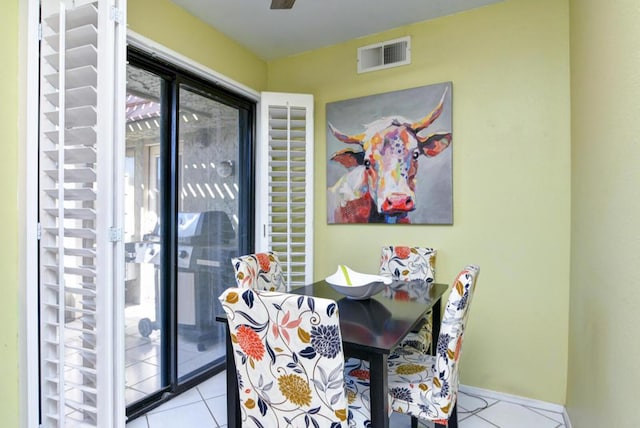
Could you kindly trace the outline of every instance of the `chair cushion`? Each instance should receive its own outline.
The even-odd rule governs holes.
[[[370,407],[371,403],[370,396],[370,382],[368,362],[353,358],[349,358],[345,363],[345,385],[347,393],[347,398],[349,406],[349,418],[350,427],[354,426],[351,419],[356,423],[355,427],[370,427]],[[388,413],[390,417],[393,410],[389,401]]]
[[[390,355],[388,362],[388,386],[389,400],[392,411],[408,414],[423,419],[437,421],[441,423],[446,423],[449,407],[440,408],[431,401],[432,395],[430,388],[433,377],[435,362],[435,357],[418,352],[410,348],[404,348]],[[352,388],[356,388],[361,396],[367,397],[369,388],[369,365],[367,361],[351,358],[345,362],[345,371],[346,375],[345,384]],[[444,400],[448,403],[455,403],[456,393],[452,402]]]
[[[264,252],[232,258],[232,263],[236,273],[236,282],[239,287],[270,291],[286,291],[286,286],[280,263],[277,255],[272,252]]]
[[[406,413],[419,418],[443,422],[448,419],[451,407],[456,403],[457,395],[457,386],[451,389],[445,385],[436,391],[431,384],[439,379],[434,376],[436,357],[404,348],[401,352],[395,353],[390,356],[388,362],[388,385],[391,405],[394,411],[401,413]]]
[[[435,261],[437,252],[434,248],[399,246],[386,246],[381,249],[380,274],[390,276],[396,280],[409,281],[419,280],[429,283],[433,282],[435,277]],[[401,348],[408,346],[420,352],[429,352],[432,340],[431,333],[432,316],[430,312],[424,316],[423,325],[419,331],[411,333],[397,345]],[[407,290],[410,297],[412,292],[419,291],[415,287],[411,287]],[[420,288],[425,288],[422,284]]]
[[[367,427],[371,426],[369,389],[358,388],[353,382],[347,382],[345,378],[345,388],[348,405],[348,425],[350,428],[361,427]],[[391,407],[389,407],[389,416],[391,413]]]
[[[380,270],[380,275],[388,275],[396,279],[407,281],[414,280],[421,280],[429,282],[433,282],[435,275],[435,262],[437,250],[430,248],[418,247],[396,246],[382,247],[381,255]]]
[[[429,353],[431,348],[432,338],[432,313],[430,310],[423,318],[423,323],[417,332],[411,332],[398,344],[396,348],[410,347],[411,348],[418,352],[425,353]]]
[[[282,426],[302,427],[323,426],[332,428],[366,426],[370,421],[369,401],[355,389],[345,387],[343,350],[336,302],[331,300],[298,295],[239,288],[231,288],[224,291],[219,299],[226,313],[230,331],[239,390],[242,425],[263,428]]]

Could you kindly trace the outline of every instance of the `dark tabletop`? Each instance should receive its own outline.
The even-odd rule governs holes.
[[[389,285],[381,292],[371,298],[363,300],[352,300],[335,291],[329,284],[322,280],[313,284],[291,290],[291,293],[308,295],[335,300],[338,305],[342,338],[345,350],[354,349],[388,354],[420,321],[423,315],[438,301],[448,288],[446,284],[426,283],[422,281],[396,281]]]

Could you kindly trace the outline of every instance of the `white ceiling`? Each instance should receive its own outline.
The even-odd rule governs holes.
[[[170,0],[175,3],[247,48],[263,59],[270,60],[330,45],[412,23],[423,21],[495,3],[502,0],[297,0],[291,10],[269,10],[271,0]]]

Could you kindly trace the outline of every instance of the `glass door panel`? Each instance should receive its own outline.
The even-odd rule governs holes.
[[[127,74],[127,106],[125,180],[126,320],[126,392],[127,416],[134,418],[146,412],[160,401],[171,398],[224,369],[225,349],[224,325],[214,319],[223,311],[217,298],[227,287],[236,285],[230,258],[249,252],[253,247],[254,214],[253,193],[253,151],[255,103],[223,90],[217,86],[136,50],[130,47]]]
[[[225,356],[225,341],[223,325],[215,321],[215,317],[222,309],[217,298],[224,289],[235,284],[230,258],[238,254],[238,240],[239,186],[236,169],[239,153],[239,129],[242,120],[239,109],[220,102],[193,88],[180,85],[179,94],[178,135],[178,174],[177,267],[178,379],[182,381],[195,375],[216,363],[220,363]]]
[[[161,374],[162,356],[161,348],[163,341],[161,330],[159,267],[161,247],[159,233],[160,211],[159,152],[161,140],[161,87],[166,84],[161,77],[128,64],[127,71],[126,141],[125,178],[125,334],[125,370],[126,404],[129,405],[167,386]]]

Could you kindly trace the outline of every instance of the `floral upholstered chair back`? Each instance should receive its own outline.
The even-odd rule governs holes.
[[[232,258],[232,262],[235,272],[235,276],[238,287],[251,288],[258,290],[275,291],[286,291],[286,286],[280,263],[277,255],[272,252],[264,252]]]
[[[456,402],[457,393],[459,384],[458,379],[458,366],[470,304],[475,290],[476,281],[480,270],[478,266],[468,264],[459,274],[453,284],[443,315],[439,337],[437,343],[435,359],[435,369],[432,388],[432,401],[438,405],[440,412],[444,409],[451,411],[451,404]]]
[[[227,316],[234,353],[239,391],[242,425],[268,428],[275,427],[347,427],[348,408],[344,379],[344,361],[337,306],[332,300],[276,292],[258,291],[248,288],[228,288],[219,298]]]
[[[414,300],[418,301],[428,295],[429,286],[435,279],[435,268],[436,250],[432,248],[400,246],[388,246],[381,249],[380,274],[398,280],[406,282],[408,284],[393,284],[384,291],[388,293],[403,294]],[[398,344],[398,348],[409,347],[425,353],[431,349],[432,335],[432,326],[433,318],[430,310],[425,316],[421,328],[417,331],[410,333]]]
[[[404,281],[423,280],[432,283],[435,277],[435,262],[437,250],[430,248],[418,247],[396,246],[382,247],[381,255],[380,270],[380,275],[390,276],[395,279]]]

